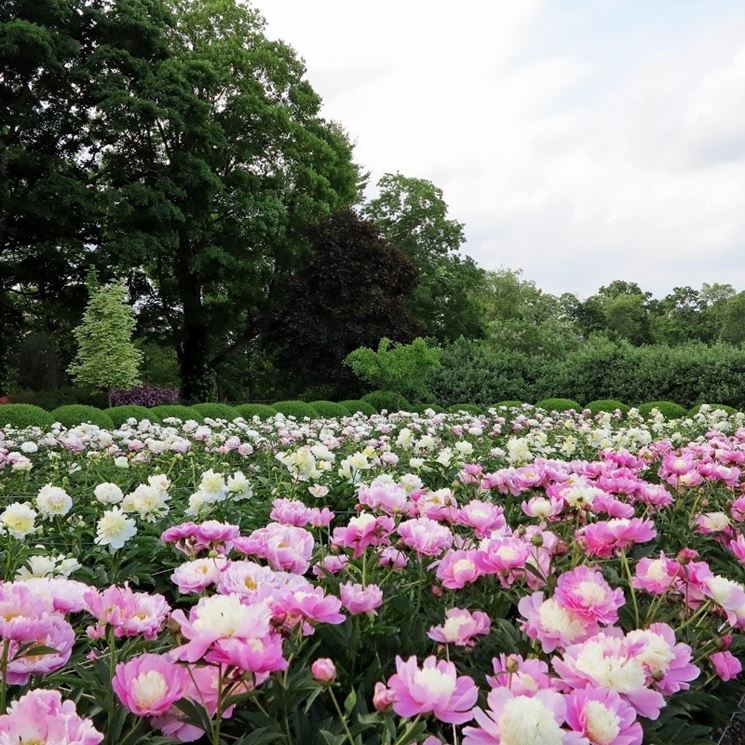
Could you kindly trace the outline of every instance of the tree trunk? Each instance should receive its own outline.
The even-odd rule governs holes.
[[[209,335],[202,300],[202,289],[201,280],[189,269],[191,252],[187,237],[183,234],[180,238],[180,248],[175,271],[183,313],[182,341],[179,356],[182,400],[188,403],[208,402],[213,394],[213,375],[210,363]]]

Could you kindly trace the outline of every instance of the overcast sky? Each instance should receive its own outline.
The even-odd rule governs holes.
[[[356,157],[376,181],[386,171],[427,178],[442,188],[453,216],[467,224],[467,252],[483,266],[521,268],[545,290],[586,295],[613,279],[631,279],[659,295],[678,285],[728,281],[745,290],[745,0],[289,0],[255,0],[269,22],[268,35],[290,42],[307,62],[310,83],[323,96],[325,116],[340,121],[356,143]]]

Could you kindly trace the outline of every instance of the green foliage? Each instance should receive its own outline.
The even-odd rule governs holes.
[[[90,423],[98,426],[102,428],[111,428],[114,426],[111,418],[103,411],[95,407],[78,404],[72,404],[59,407],[50,412],[54,422],[58,422],[67,428],[71,428],[86,423]]]
[[[93,392],[89,390],[72,386],[66,386],[51,390],[31,391],[12,391],[12,401],[19,403],[29,403],[50,411],[63,405],[77,403],[106,408],[106,395],[99,392]]]
[[[167,404],[154,407],[150,410],[162,420],[169,418],[177,418],[183,421],[192,420],[199,422],[203,422],[203,417],[200,413],[189,406],[175,404]]]
[[[36,426],[45,428],[50,426],[54,421],[53,417],[48,412],[41,408],[30,404],[17,403],[15,404],[0,404],[0,429],[10,424],[10,426],[20,428]]]
[[[404,410],[411,410],[411,405],[404,396],[393,391],[387,391],[382,390],[371,392],[363,396],[362,400],[370,405],[378,412],[385,410],[389,412],[394,412]]]
[[[248,421],[256,415],[262,419],[268,419],[274,416],[278,411],[272,406],[264,404],[254,403],[248,403],[235,406],[235,410],[238,416],[242,417]]]
[[[707,404],[713,412],[715,410],[720,410],[725,412],[730,415],[737,413],[737,409],[735,407],[729,406],[725,404]],[[698,404],[690,409],[689,415],[694,415],[698,413],[701,408],[702,404]]]
[[[438,404],[428,403],[430,404],[419,404],[411,405],[410,410],[417,413],[422,414],[426,412],[429,408],[437,413],[441,413],[445,411],[443,407]]]
[[[345,362],[358,377],[381,390],[390,390],[411,398],[423,399],[431,396],[428,386],[430,375],[440,367],[440,349],[430,347],[424,339],[417,338],[409,344],[392,344],[389,338],[381,338],[376,351],[366,347],[361,347],[353,351],[346,357]]]
[[[675,419],[685,417],[687,413],[684,407],[676,403],[668,401],[653,401],[642,404],[638,407],[641,415],[645,417],[649,417],[654,409],[658,409],[666,419]]]
[[[351,413],[342,403],[338,403],[326,400],[316,400],[309,403],[318,413],[321,417],[330,418],[349,416]]]
[[[742,344],[745,340],[745,292],[741,292],[727,300],[724,306],[722,316],[722,322],[720,336],[721,340],[727,342],[735,344]]]
[[[123,405],[108,408],[103,411],[111,420],[115,427],[120,427],[130,418],[134,418],[138,420],[148,419],[152,422],[159,423],[161,419],[153,413],[153,409],[137,405]]]
[[[124,301],[125,291],[123,284],[114,283],[93,290],[81,323],[74,332],[78,347],[76,359],[67,369],[78,384],[104,390],[116,388],[126,389],[140,383],[138,369],[142,354],[133,344],[131,338],[136,323],[133,311]]]
[[[141,367],[141,377],[144,384],[152,386],[170,388],[178,388],[180,383],[178,361],[174,348],[152,341],[140,341],[137,345],[143,356]]]
[[[461,256],[459,250],[465,240],[464,225],[448,216],[448,207],[443,197],[443,192],[428,180],[387,173],[378,182],[378,194],[366,207],[366,213],[380,228],[387,239],[412,259],[419,273],[419,283],[409,302],[409,306],[428,336],[440,341],[453,340],[461,335],[482,336],[482,320],[478,303],[478,291],[483,282],[483,271],[468,257]]]
[[[448,407],[447,411],[452,413],[465,412],[473,414],[483,414],[483,409],[479,406],[474,404],[462,403],[460,404],[455,404]]]
[[[204,418],[216,419],[222,419],[230,422],[238,416],[237,412],[235,408],[226,404],[220,403],[201,403],[188,407],[193,411],[195,411]]]
[[[293,417],[299,421],[307,417],[311,419],[316,418],[320,415],[313,406],[306,402],[293,400],[275,402],[271,405],[277,412],[282,414],[287,417]]]
[[[376,413],[376,409],[368,403],[366,401],[354,399],[340,401],[340,404],[346,408],[351,414],[357,413],[361,413],[368,416],[372,415]]]
[[[539,401],[535,406],[552,412],[562,412],[572,410],[578,412],[582,412],[582,406],[578,403],[570,399],[560,398],[549,398]]]
[[[620,401],[612,399],[599,399],[587,403],[584,408],[589,409],[593,415],[603,412],[612,412],[619,410],[625,415],[631,407]]]

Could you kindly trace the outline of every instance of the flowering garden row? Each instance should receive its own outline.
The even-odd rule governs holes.
[[[702,408],[696,415],[672,421],[653,416],[540,412],[523,408],[482,414],[397,414],[302,420],[289,418],[151,422],[133,419],[109,431],[93,426],[0,429],[0,741],[0,745],[200,742],[221,743],[386,744],[618,745],[715,742],[738,724],[745,615],[745,491],[745,416]]]

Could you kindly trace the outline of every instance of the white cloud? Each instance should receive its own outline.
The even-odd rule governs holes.
[[[641,3],[636,17],[603,44],[607,29],[598,29],[592,44],[562,41],[595,33],[591,21],[598,5],[585,0],[586,13],[562,17],[558,0],[486,3],[478,0],[463,0],[457,4],[435,0],[266,0],[261,8],[269,22],[269,34],[287,40],[306,59],[312,84],[324,98],[326,115],[341,122],[357,143],[357,157],[376,179],[388,170],[429,178],[444,190],[453,214],[467,224],[468,252],[484,265],[521,267],[546,290],[588,293],[615,278],[633,279],[654,292],[664,292],[676,285],[727,280],[745,288],[745,261],[738,258],[745,230],[745,19],[704,12],[673,32],[660,22],[640,37],[637,33],[651,7]]]

